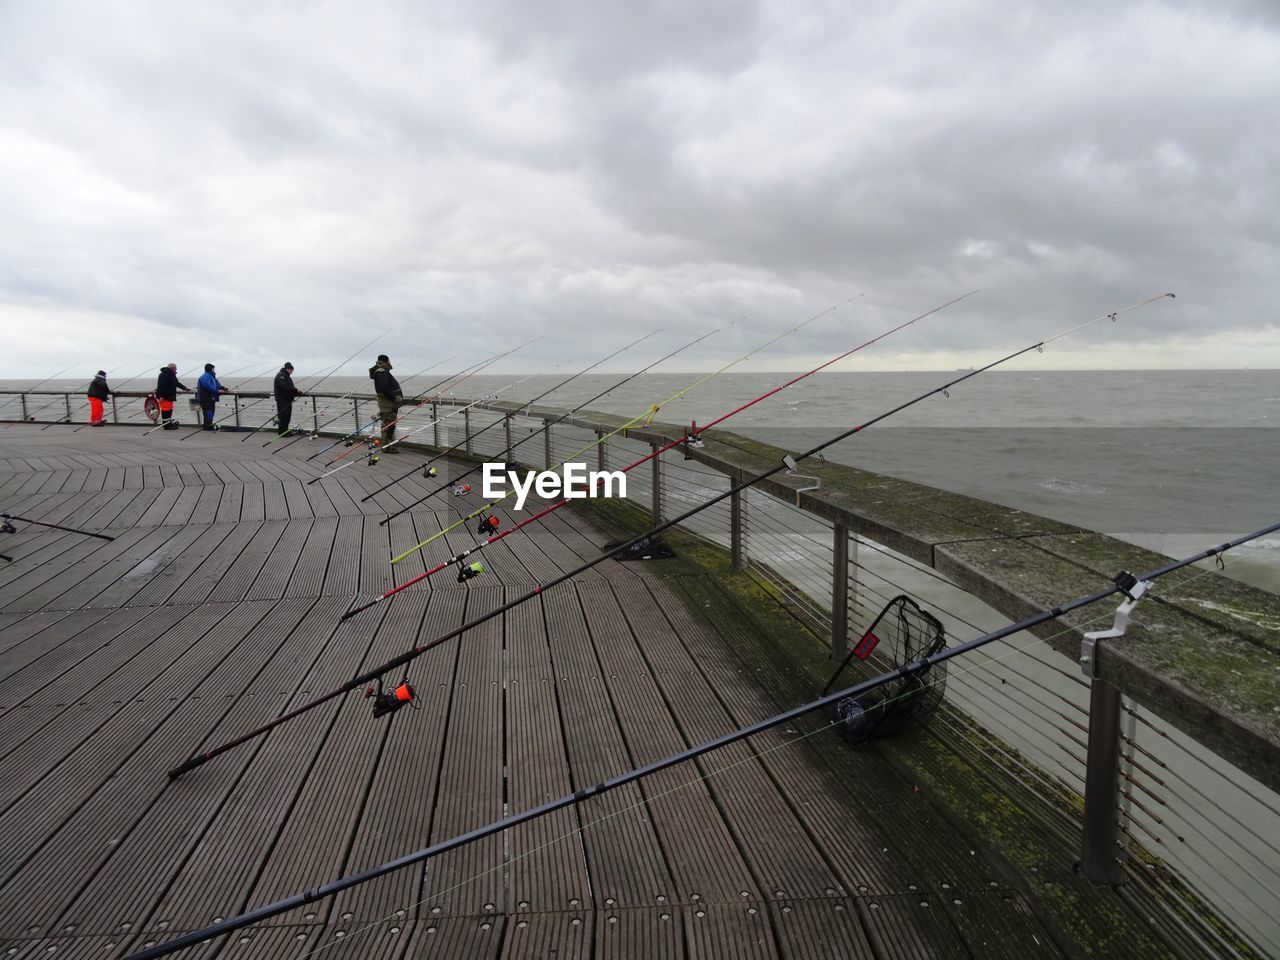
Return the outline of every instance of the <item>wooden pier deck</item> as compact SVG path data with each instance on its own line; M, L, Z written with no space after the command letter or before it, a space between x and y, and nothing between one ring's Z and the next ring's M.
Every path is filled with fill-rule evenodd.
M447 571L344 625L337 617L353 603L423 570L418 557L392 568L388 557L454 520L457 505L446 493L381 527L377 521L435 486L414 477L363 504L360 497L423 458L412 453L310 485L314 444L296 443L277 456L234 433L193 435L17 426L0 429L0 508L9 513L113 534L112 543L23 524L0 542L0 642L0 957L116 957L514 813L776 711L769 675L740 656L745 635L765 629L753 618L697 615L729 608L714 576L611 561L423 656L409 668L422 708L375 721L358 694L338 699L172 783L164 772L192 753L230 738L596 553L605 537L567 509L484 553L488 574L462 585ZM1048 931L1019 881L873 751L854 753L784 729L714 755L185 953L200 958L740 958L1057 957L1081 952ZM427 549L440 560L476 541L464 528ZM1140 929L1125 941L1132 956L1165 955Z

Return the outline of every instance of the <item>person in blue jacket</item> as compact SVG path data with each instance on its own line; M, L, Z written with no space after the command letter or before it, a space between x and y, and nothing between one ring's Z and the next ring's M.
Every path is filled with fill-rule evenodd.
M227 392L227 388L221 385L216 375L214 365L208 362L204 367L204 372L198 380L196 393L198 402L203 412L203 421L202 430L217 430L215 422L216 405L220 396Z

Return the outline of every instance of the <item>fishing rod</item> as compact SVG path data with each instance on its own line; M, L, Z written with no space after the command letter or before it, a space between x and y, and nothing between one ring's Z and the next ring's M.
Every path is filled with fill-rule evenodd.
M64 373L77 366L79 362L78 361L67 367L27 388L23 388L18 398L20 404L22 394L29 393L59 377ZM11 427L14 423L25 422L29 422L25 417L7 425Z
M123 382L119 387L122 388L135 380L141 379L143 376L147 376L145 370L144 372ZM76 427L72 432L78 432L90 424L86 423ZM111 390L113 397L118 393L119 388ZM80 405L80 409L88 405L87 399ZM108 373L108 380L110 376Z
M313 439L319 435L319 431L325 424L321 423L319 418L328 412L328 405L302 421L304 423L313 419L317 422L310 432L310 438ZM298 434L294 438L279 446L272 452L272 456L302 439L309 431L304 431L299 428L294 428L294 432ZM449 362L455 358L451 357L432 364L426 368L418 371L406 378L405 382L406 384L415 378L445 363ZM332 405L353 397L357 390L353 389L332 401ZM263 444L264 448L274 443L278 437ZM335 414L330 422L345 414ZM364 427L362 426L357 429L356 434L363 432Z
M1138 575L1120 570L1108 587L1043 610L1017 622L889 670L861 682L704 741L644 765L581 788L517 814L513 814L406 855L340 879L254 909L133 954L124 960L152 960L346 890L387 874L523 824L626 785L837 704L848 698L856 699L887 684L919 678L941 664L1119 594L1127 598L1121 609L1137 601L1162 577L1209 558L1218 557L1240 545L1280 530L1277 523Z
M542 337L536 337L514 348L495 355L470 369L465 375L451 384L449 389L454 390L476 374L502 359L528 346ZM433 398L424 396L416 403L412 405L407 413L398 416L389 423L383 423L381 429L382 436L415 411L430 402ZM337 463L356 452L354 448L328 461L330 465ZM334 469L308 482L308 484L338 471ZM389 447L401 441L393 440L385 446ZM425 425L429 427L440 420ZM423 427L409 434L420 432Z
M385 332L376 336L334 367L330 369L313 384L308 386L308 390L313 390L317 388L331 376L378 340L381 336L385 336ZM277 418L273 416L260 426L250 430L239 442L246 442L250 437L271 424Z
M369 439L369 464L376 464L380 458L378 451L395 445L415 434L453 417L466 412L481 403L495 399L503 393L537 375L530 373L512 382L492 394L486 395L465 405L414 430L404 437L392 441L384 447L379 447L376 441ZM350 460L307 481L307 485L313 484L354 464L355 460ZM337 463L344 457L339 457L330 463Z
M600 435L593 441L567 456L560 466L604 443L615 435L622 433L641 420L649 424L663 406L668 405L685 396L705 383L811 323L854 299L850 298L810 318L778 335L744 355L726 364L719 369L697 380L659 403L652 404L649 410L619 425L609 432ZM507 499L510 492L492 503L488 503L410 548L392 559L393 565L442 536L486 512L493 505ZM412 507L445 489L443 485L410 505Z
M352 445L347 441L352 441L370 427L380 422L380 415L376 414L365 424L359 425L357 429L330 444L306 458L308 462L341 444ZM446 389L454 379L469 371L479 364L474 364L457 373L450 374L425 388L419 396L419 398L430 395L439 396L431 392L439 389Z
M785 457L777 466L732 485L728 490L612 548L568 571L428 642L420 644L379 666L357 676L338 687L237 738L193 756L169 772L170 779L175 779L235 747L250 741L336 697L382 678L386 674L410 662L427 651L509 611L520 604L593 568L605 560L625 554L631 547L664 531L766 479L784 471L792 471L798 463L820 453L827 448L938 394L947 395L950 388L1002 364L1106 319L1114 321L1123 313L1174 295L1162 294L1086 322L1054 336L1037 342L916 396L863 423L851 427L802 454ZM347 620L371 603L343 615L342 620Z
M165 428L165 422L162 418L162 420L146 430L142 435L144 437L157 430ZM194 375L201 367L197 366L176 376L176 379L180 382L182 377L186 377ZM227 376L232 376L245 370L252 366L256 366L256 363L251 363L236 369L227 374ZM256 379L270 372L271 366L267 370L260 374L256 373L248 378L248 380ZM239 391L243 385L242 383L228 392L235 393ZM188 392L195 393L188 388L187 388Z
M41 428L41 432L48 429L54 425L68 424L72 422L72 417L83 407L87 406L87 400L76 407L74 411L68 412L64 418L52 421ZM30 415L32 422L38 413L59 402L58 400L52 400L39 408ZM108 379L116 372L125 365L122 364L108 372ZM67 391L63 396L66 397L71 391ZM125 383L131 382L131 380L126 380Z
M657 366L705 340L724 329L716 328L691 341L615 383L603 391L577 405L522 439L515 442L503 455L507 455L523 443L545 433L553 427L574 414ZM378 522L380 527L423 501L433 494L429 494ZM421 468L426 476L431 464L437 457L424 463ZM454 480L462 480L475 470L470 470ZM360 502L365 502L378 492L362 498Z
M23 522L40 526L79 534L108 541L115 540L113 536L97 533L62 525L39 521L5 513L0 515L0 533L17 533L17 528L13 526L13 521Z
M432 457L419 467L415 467L401 476L393 479L360 500L364 502L421 470L425 471L433 463L462 447L467 447L476 438L503 421L495 420L466 436L459 442ZM643 336L563 380L526 402L516 413L521 413L529 409L532 405L613 358L661 332L661 328ZM503 459L514 449L515 443L500 454ZM380 523L386 523L386 518Z
M700 442L699 438L702 433L761 402L793 386L844 359L976 293L972 291L949 301L883 332L878 335L771 389L702 426L692 425L683 437L669 442L623 468L621 472L626 473L641 465L657 458L677 446ZM447 529L452 529L477 517L482 517L482 523L478 533L488 535L486 539L387 591L374 600L350 612L352 616L449 567L462 562L476 553L541 519L569 503L567 498L545 508L504 531L497 532L498 519L488 513L491 507L511 496L510 492L497 501L486 503ZM411 556L415 547L392 559L393 564Z

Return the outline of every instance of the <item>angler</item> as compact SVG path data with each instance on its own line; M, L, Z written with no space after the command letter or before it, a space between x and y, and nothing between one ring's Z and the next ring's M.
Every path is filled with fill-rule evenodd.
M192 389L188 387L180 381L177 371L177 364L172 362L160 369L155 390L155 394L162 423L161 429L168 430L176 430L180 426L173 419L174 406L179 392L192 393Z
M632 348L662 331L658 329L637 339L563 380L529 400L516 412L523 412L536 403L611 359ZM461 441L429 459L426 467L460 448L468 448L476 438L499 424L503 420L495 420L468 435ZM361 500L363 502L418 472L419 468L415 468L383 485ZM502 458L507 457L516 444L512 445L501 453Z
M298 398L306 395L304 391L298 389L294 384L292 378L294 367L291 362L285 362L277 374L273 382L273 394L277 407L277 425L279 436L284 436L289 433L293 402Z
M204 366L204 372L198 380L196 395L203 415L202 424L202 429L206 431L213 431L220 428L215 420L216 406L220 398L228 393L228 389L220 383L217 377L214 364L207 362Z
M115 395L108 385L107 374L104 370L99 370L87 388L87 394L90 410L90 426L97 427L105 425L104 402Z
M700 336L613 384L593 397L586 400L511 445L507 452L508 457L520 445L545 433L577 412L668 360L720 332L723 328L716 328ZM423 479L436 478L438 471L432 464L456 448L455 446L429 459L421 468ZM378 525L383 525L440 491L435 490L380 520ZM360 500L364 503L391 484L387 484ZM393 482L406 478L416 472L416 468ZM461 475L458 479L462 479L474 472L475 468Z
M391 441L391 445L401 443L409 437L449 418L465 412L480 403L490 399L530 379L535 374L529 374L507 385L491 396L484 397L456 410L442 418L438 418L417 428L402 438ZM536 341L536 338L518 347L488 359L476 367L455 383L454 387L494 363ZM351 465L349 461L307 481L308 485L313 484ZM436 398L423 396L409 412L424 406ZM330 465L337 464L356 451L353 449L332 459ZM385 449L379 440L371 440L368 445L372 448ZM408 413L393 420L392 425L404 419ZM377 463L377 458L371 458L368 463Z
M504 816L485 825L360 872L265 905L127 956L124 960L152 960L333 895L487 837L495 835L693 759L849 700L854 700L887 685L922 676L953 659L1121 593L1130 607L1160 578L1280 529L1278 523L1136 576L1126 571L1119 572L1108 587L1063 603L953 647L940 649L879 675L692 746L518 813ZM406 698L412 700L415 692L409 687Z
M376 341L376 337L364 345L357 351L331 368L313 384L308 388L313 391L340 368L348 363L360 352ZM247 441L251 435L255 434L272 424L277 417L273 416L263 423L249 431L241 438L241 442ZM238 413L242 413L246 410L262 402L268 398L264 397L240 408Z
M57 424L69 424L73 422L75 413L89 405L89 399L87 398L74 411L70 411L62 418L52 421L41 428L42 432ZM55 400L48 403L39 408L33 413L29 419L35 421L35 414L59 402ZM118 371L123 365L113 368L113 369L106 374L108 378ZM126 384L138 378L134 377L124 382ZM77 432L81 427L77 427L73 432ZM80 426L87 426L87 423Z
M194 392L180 383L180 378L176 371L176 364L170 364L170 370L174 375L175 383L171 392L168 377L164 376L164 367L157 379L157 391L154 395L154 413L148 412L148 416L155 424L157 419L156 413L160 414L160 422L143 433L144 437L159 429L178 429L179 425L177 421L163 418L163 406L158 392L163 384L166 393L172 392L175 403L179 387L189 393ZM269 374L274 365L246 378L246 382ZM256 362L251 364L247 364L233 371L229 375L237 374L251 366L257 366ZM227 391L233 395L239 393L243 384ZM195 367L180 376L188 376L197 372L200 367ZM144 411L152 406L150 396L144 404ZM184 440L194 434L188 434L179 439ZM171 422L173 426L166 426ZM171 414L173 409L170 405Z
M561 496L566 500L602 497L609 498L615 497L626 498L626 474L621 471L588 471L586 463L564 463L560 474L554 470L526 471L523 484L520 478L521 471L511 469L510 464L488 462L483 465L482 496L486 498L504 498L508 495L504 488L509 477L516 498L514 510L521 511L532 488L542 500Z
M306 419L304 423L312 420L316 421L310 433L312 439L319 435L319 431L329 423L345 415L344 413L337 414L324 424L318 418L328 413L328 407L352 396L356 391L352 390L334 400ZM367 427L376 424L379 419L375 416L368 425L357 425L357 429L305 459L310 460L322 453L341 443L346 443L349 447L354 438L362 434ZM450 362L454 358L450 357L432 364L412 375L409 380L415 378L444 363ZM272 452L273 456L302 438L304 431L297 430L298 436L277 447ZM270 446L274 439L262 446Z

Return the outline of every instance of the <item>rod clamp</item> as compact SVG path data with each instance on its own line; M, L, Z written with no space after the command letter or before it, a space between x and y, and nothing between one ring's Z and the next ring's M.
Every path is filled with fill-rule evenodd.
M783 456L782 460L788 475L797 480L808 480L813 482L807 485L793 488L796 506L800 506L800 494L819 489L821 485L821 478L814 475L804 475L797 472L797 463L794 457L788 454Z
M1126 571L1121 571L1112 579L1126 598L1117 608L1114 615L1113 625L1110 629L1085 633L1082 640L1080 662L1083 674L1091 679L1097 679L1100 675L1097 659L1099 641L1119 638L1125 634L1132 614L1137 605L1155 583L1149 580L1139 580L1132 574Z

